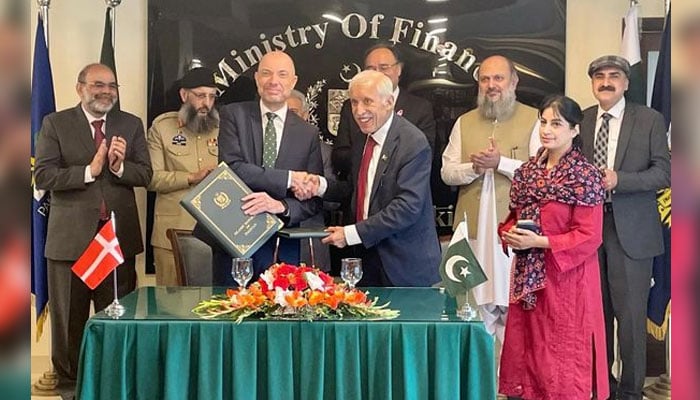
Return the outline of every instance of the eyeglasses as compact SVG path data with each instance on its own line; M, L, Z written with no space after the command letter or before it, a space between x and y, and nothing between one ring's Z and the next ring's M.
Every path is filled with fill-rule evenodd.
M382 72L384 72L400 63L398 61L392 64L380 64L376 66L365 66L365 70L372 70Z
M199 100L205 100L207 99L216 101L215 100L219 97L217 94L205 93L200 93L190 90L189 92L195 97Z
M88 85L89 86L95 89L99 90L103 90L107 88L112 91L116 91L118 90L120 86L116 83L112 82L113 83L107 83L99 81L92 82L80 81L79 82L79 83Z

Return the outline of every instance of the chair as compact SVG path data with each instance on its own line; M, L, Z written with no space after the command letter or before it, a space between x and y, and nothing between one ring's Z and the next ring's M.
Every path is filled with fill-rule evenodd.
M212 254L211 247L204 242L192 235L192 230L186 230L169 228L165 233L171 242L173 254L175 259L175 266L178 284L181 286L211 286L212 282Z

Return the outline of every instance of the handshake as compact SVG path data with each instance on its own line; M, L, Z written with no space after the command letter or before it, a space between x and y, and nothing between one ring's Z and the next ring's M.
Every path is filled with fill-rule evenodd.
M319 195L319 191L321 182L320 176L301 171L291 171L292 178L291 181L291 189L294 195L298 200L303 201Z

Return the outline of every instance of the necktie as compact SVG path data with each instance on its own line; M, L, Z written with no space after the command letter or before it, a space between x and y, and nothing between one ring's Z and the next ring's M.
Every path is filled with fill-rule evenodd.
M604 113L601 117L602 121L601 125L597 133L595 143L593 160L596 167L601 168L606 168L607 166L608 147L609 135L609 122L612 117L612 115L608 113Z
M91 123L94 128L94 138L96 150L100 146L105 137L102 127L104 123L104 120L96 120ZM108 215L106 205L103 197L101 200L100 209L99 213L100 219L104 221L108 219Z
M356 213L356 222L361 222L364 218L364 201L367 189L368 175L369 165L373 154L373 150L377 143L371 136L368 136L365 145L359 171L357 184Z
M277 134L274 121L276 114L267 111L266 116L268 119L265 129L263 141L263 167L268 168L274 167L277 156Z

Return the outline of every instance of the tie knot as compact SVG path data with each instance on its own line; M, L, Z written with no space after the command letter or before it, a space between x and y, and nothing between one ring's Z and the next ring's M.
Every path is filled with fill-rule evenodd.
M266 115L268 122L273 121L276 116L276 114L272 112L267 112Z
M104 123L104 120L100 119L98 120L96 120L91 123L95 130L101 130L102 127Z
M601 117L605 122L607 122L613 117L612 115L608 113L603 113Z

